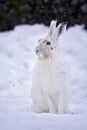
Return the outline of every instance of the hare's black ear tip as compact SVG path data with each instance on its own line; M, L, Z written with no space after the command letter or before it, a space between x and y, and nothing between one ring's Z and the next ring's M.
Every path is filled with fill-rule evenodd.
M60 23L62 26L66 25L67 26L68 25L68 21L66 21L59 23L60 22L56 20L56 28Z
M66 30L68 27L68 21L66 21L64 25L66 25Z
M62 25L67 25L68 23L68 21L64 21L66 22L62 22Z
M68 24L68 21L65 21L65 24Z
M67 30L68 24L68 22L66 21L61 23L61 27L64 27L65 26Z
M56 28L59 24L59 23L56 19Z

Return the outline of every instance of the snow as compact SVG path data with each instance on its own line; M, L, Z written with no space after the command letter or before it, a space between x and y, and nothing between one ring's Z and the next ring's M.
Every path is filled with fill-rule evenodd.
M21 26L16 26L13 31L11 31L0 33L0 130L46 130L44 129L51 130L78 130L87 130L87 79L86 81L87 73L87 32L83 30L83 26L76 26L71 28L66 31L66 33L61 36L59 40L59 45L63 54L64 57L68 64L70 68L70 79L71 83L72 93L69 106L70 106L70 109L76 114L70 115L72 114L67 114L61 115L45 113L43 114L37 114L32 112L31 109L32 100L30 91L32 86L32 71L35 64L36 56L34 51L38 39L45 36L47 34L48 28L43 25L35 25L31 26L27 25L19 25Z

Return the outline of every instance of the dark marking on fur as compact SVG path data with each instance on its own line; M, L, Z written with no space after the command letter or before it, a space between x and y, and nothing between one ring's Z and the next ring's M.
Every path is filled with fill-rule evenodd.
M60 27L58 35L60 35L62 33L64 26L68 23L66 22L62 22L61 26Z
M46 44L46 45L50 45L52 43L48 41Z

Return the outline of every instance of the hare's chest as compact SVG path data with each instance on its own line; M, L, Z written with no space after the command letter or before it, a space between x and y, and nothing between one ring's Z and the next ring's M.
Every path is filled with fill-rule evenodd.
M37 87L40 87L44 92L44 90L47 91L51 91L49 90L54 91L55 91L55 88L57 91L58 85L58 78L56 73L49 73L45 72L47 73L37 72L36 76L37 74L36 78L37 76L37 81L39 84L39 86Z
M36 82L38 82L38 88L39 86L41 90L42 89L44 91L49 91L53 92L54 90L54 92L59 90L63 87L65 86L65 75L63 71L64 70L57 71L58 69L55 71L55 68L54 71L42 71L38 70L36 73Z

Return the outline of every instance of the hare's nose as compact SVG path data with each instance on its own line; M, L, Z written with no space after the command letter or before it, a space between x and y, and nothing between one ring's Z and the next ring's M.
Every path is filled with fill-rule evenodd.
M36 50L36 54L40 53L39 52L39 50Z

